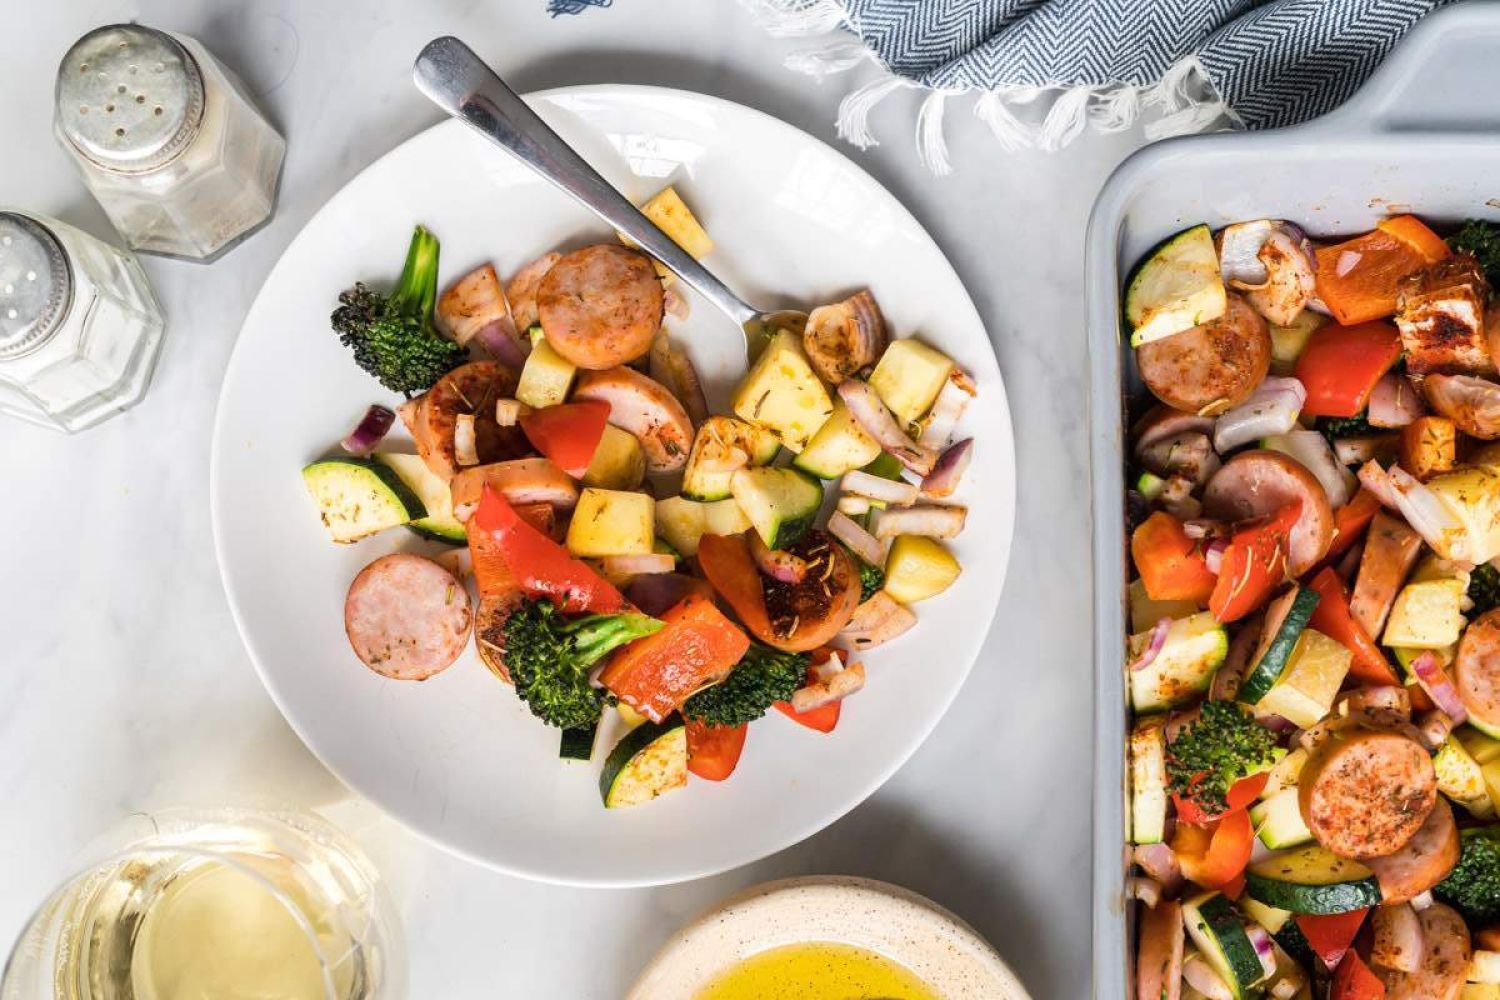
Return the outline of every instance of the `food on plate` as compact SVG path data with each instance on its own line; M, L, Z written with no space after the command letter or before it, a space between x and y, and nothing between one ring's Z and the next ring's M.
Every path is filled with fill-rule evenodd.
M806 325L790 313L731 391L729 412L711 412L695 367L668 327L686 312L667 272L637 248L607 243L519 258L514 273L481 261L438 293L437 238L418 226L399 287L389 298L359 286L343 295L333 325L355 350L357 364L407 400L371 406L338 455L306 465L302 477L331 539L350 545L399 527L410 552L376 548L349 590L345 623L356 657L380 674L405 679L428 678L458 660L471 636L478 659L553 736L559 760L601 762L600 791L606 808L636 805L697 780L724 782L744 758L750 727L769 713L817 734L836 730L846 702L869 684L896 682L868 674L857 653L896 640L916 624L919 603L939 600L963 572L951 545L971 520L963 495L977 440L960 432L964 411L979 389L955 360L924 340L892 335L871 289L814 308ZM714 244L676 189L667 188L642 206L689 254L708 254ZM1160 661L1203 674L1190 639Z
M1129 428L1130 624L1123 659L1133 717L1127 744L1131 898L1138 902L1136 996L1358 1000L1500 998L1500 456L1484 442L1500 436L1500 311L1492 307L1491 280L1500 273L1500 225L1470 221L1446 240L1418 217L1402 214L1343 240L1311 239L1294 223L1271 219L1184 230L1153 250L1127 281L1124 312L1135 362L1152 403ZM913 601L893 545L883 591ZM902 528L902 550L938 536L907 525Z

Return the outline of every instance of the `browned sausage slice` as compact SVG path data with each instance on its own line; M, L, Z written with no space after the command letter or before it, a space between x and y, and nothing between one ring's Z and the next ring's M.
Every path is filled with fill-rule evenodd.
M496 399L513 395L518 376L508 367L492 360L466 364L446 374L418 400L408 422L403 408L403 420L407 422L420 455L434 474L450 480L459 470L454 441L455 420L459 414L475 415L476 448L481 464L525 454L528 446L519 428L502 428L494 421Z
M1464 632L1459 646L1454 669L1456 686L1460 697L1470 716L1489 726L1500 726L1500 607L1482 614L1472 622Z
M362 570L350 585L345 604L345 630L356 655L372 670L391 679L424 680L451 665L467 645L472 617L468 592L450 572L432 560L409 554L390 554L377 559Z
M1137 981L1136 1000L1180 1000L1185 929L1182 919L1181 904L1173 900L1162 900L1153 908L1141 907L1138 920L1138 944L1136 974Z
M505 292L515 324L522 333L538 323L537 295L542 279L561 258L561 254L554 251L546 254L522 267L506 285Z
M513 505L545 503L557 508L570 509L576 505L579 492L576 483L558 466L546 458L525 458L466 468L450 481L450 491L455 517L466 522L478 506L484 485L492 486Z
M1271 341L1266 321L1238 296L1229 295L1226 311L1221 318L1136 348L1136 362L1144 383L1161 401L1176 409L1192 413L1219 414L1244 401L1268 374L1271 357Z
M1299 806L1304 821L1319 843L1341 857L1363 860L1394 854L1407 844L1427 820L1438 798L1435 770L1426 750L1410 738L1396 733L1350 728L1336 732L1311 752L1299 780Z
M615 244L599 244L566 254L547 271L537 292L538 315L547 341L561 356L581 369L601 370L625 364L646 354L664 317L664 298L661 283L650 257L639 251Z
M1457 863L1460 853L1460 838L1451 807L1444 797L1439 796L1433 809L1415 835L1399 850L1387 856L1366 859L1365 863L1377 877L1385 904L1404 903L1429 890L1445 878Z
M694 434L693 425L683 404L662 384L628 367L619 367L603 371L585 373L579 377L573 395L574 400L596 400L608 403L610 407L609 423L634 435L642 446L650 470L655 473L675 471L685 465L693 442Z
M1378 638L1381 634L1390 611L1407 576L1415 565L1423 544L1421 536L1411 529L1404 520L1383 510L1376 514L1368 532L1350 605L1351 615L1370 637Z
M1291 533L1287 567L1289 575L1299 577L1315 565L1327 554L1333 538L1334 518L1326 493L1316 477L1299 462L1284 454L1267 450L1252 450L1235 455L1209 480L1204 493L1205 512L1209 517L1231 521L1271 516L1293 501L1301 501L1300 517Z
M1435 903L1420 913L1424 950L1421 965L1414 973L1383 969L1376 970L1386 985L1386 1000L1457 1000L1463 989L1472 958L1472 949L1469 931L1459 914L1444 904Z

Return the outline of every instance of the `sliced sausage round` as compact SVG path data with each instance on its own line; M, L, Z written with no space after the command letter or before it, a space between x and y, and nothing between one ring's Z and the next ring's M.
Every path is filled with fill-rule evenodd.
M1268 374L1271 357L1271 339L1266 321L1240 297L1230 294L1224 315L1213 321L1138 347L1134 356L1143 381L1156 397L1174 409L1208 415L1221 413L1244 401Z
M1457 1000L1463 989L1472 958L1472 947L1469 932L1463 918L1455 911L1442 903L1434 903L1420 913L1423 942L1423 954L1420 967L1414 972L1409 973L1381 968L1376 970L1386 985L1386 1000Z
M466 647L473 618L467 590L449 571L433 561L416 555L398 553L381 557L364 568L350 585L344 611L346 633L357 657L373 671L389 678L422 681L451 665Z
M1363 861L1378 878L1384 904L1404 903L1429 890L1445 878L1458 862L1461 847L1459 834L1451 806L1441 794L1424 823L1404 846L1392 854Z
M479 361L463 365L446 374L407 411L403 407L403 419L411 432L419 454L434 473L444 479L451 479L461 469L456 456L454 433L458 414L475 415L475 443L480 462L487 463L526 454L529 446L519 428L502 428L495 422L495 404L498 399L513 395L519 378L511 368L494 361Z
M762 583L770 634L757 636L768 644L785 651L806 652L829 644L849 622L860 604L860 576L852 558L842 546L835 544L826 532L814 528L786 550L808 563L808 572L800 583L787 583L763 576Z
M1289 575L1299 577L1323 559L1333 542L1334 516L1326 492L1315 476L1301 463L1282 453L1266 450L1252 450L1235 455L1218 470L1209 481L1204 492L1205 513L1212 518L1231 521L1271 516L1294 500L1301 503L1300 515L1290 534L1287 567Z
M1318 843L1342 857L1363 860L1390 855L1402 849L1424 824L1438 799L1435 769L1425 749L1405 735L1348 727L1333 734L1311 752L1299 780L1299 803L1302 817Z
M654 473L675 471L685 466L693 441L693 425L682 403L660 383L630 368L616 367L604 371L586 372L579 376L573 395L574 400L600 400L610 405L609 423L633 434L641 442L649 470Z
M1131 426L1130 435L1134 443L1134 451L1138 458L1142 450L1159 440L1185 434L1200 434L1211 438L1215 425L1214 419L1176 410L1163 405L1156 405Z
M600 370L626 364L646 354L664 318L664 298L662 284L651 260L645 253L619 245L599 244L565 254L543 276L536 297L539 318L546 339L557 353L581 369Z
M1456 688L1468 714L1486 725L1500 726L1500 607L1482 614L1473 621L1464 632L1459 646L1454 669Z

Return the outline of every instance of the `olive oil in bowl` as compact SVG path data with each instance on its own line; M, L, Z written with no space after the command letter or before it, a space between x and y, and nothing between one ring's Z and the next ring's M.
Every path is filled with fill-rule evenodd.
M700 991L695 1000L782 1000L791 996L803 1000L942 1000L941 996L903 966L872 951L846 944L827 942L813 942L770 949L738 963Z

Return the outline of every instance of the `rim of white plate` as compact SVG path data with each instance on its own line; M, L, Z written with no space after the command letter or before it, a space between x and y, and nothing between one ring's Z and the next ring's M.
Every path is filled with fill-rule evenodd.
M992 626L1009 569L1016 508L1016 485L1013 425L1002 373L984 322L950 260L923 225L892 192L841 151L805 131L766 112L724 98L683 89L648 85L603 83L556 87L520 95L530 103L594 95L602 97L659 96L703 102L732 113L749 116L837 159L889 199L892 211L913 229L964 290L962 307L986 336L988 371L982 384L995 386L1000 426L988 429L985 438L1004 441L1002 478L1006 495L998 499L1004 512L995 597L974 627L981 638L972 658L928 722L909 731L888 765L856 788L828 814L729 863L700 865L663 877L594 878L571 876L482 855L421 827L416 821L387 807L383 800L329 762L298 724L259 655L241 614L235 587L225 566L225 544L219 511L219 467L226 416L225 395L243 346L243 335L262 308L263 296L284 260L353 184L405 149L441 129L468 129L463 123L451 118L438 121L402 141L351 176L310 216L277 258L246 314L225 371L214 421L209 467L210 514L219 576L239 638L262 684L285 721L321 765L350 790L376 805L380 811L424 842L481 867L539 882L585 888L636 888L678 884L731 871L779 853L832 826L884 786L927 740L968 680Z

